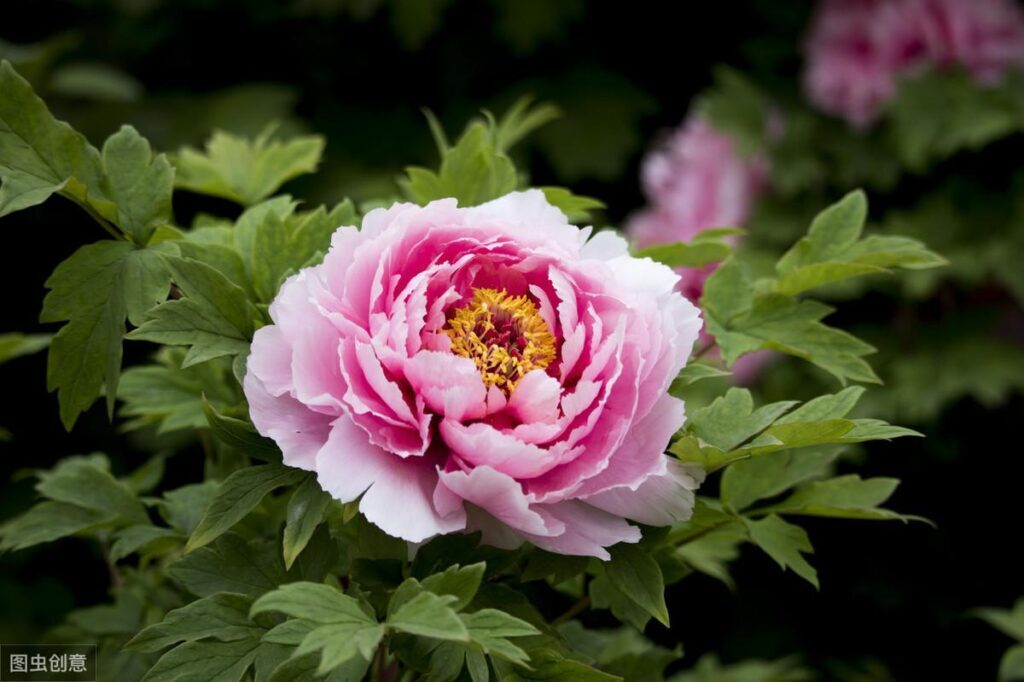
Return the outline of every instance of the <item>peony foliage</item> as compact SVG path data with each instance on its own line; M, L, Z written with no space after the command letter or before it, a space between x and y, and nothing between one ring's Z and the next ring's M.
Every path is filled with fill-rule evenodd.
M665 588L700 572L732 585L730 565L749 546L818 588L805 519L914 520L885 506L899 481L836 471L850 444L920 435L857 410L868 384L882 381L869 362L873 347L830 322L833 308L814 298L817 290L873 274L938 267L945 261L913 237L862 233L869 209L864 193L854 192L820 213L766 275L733 254L734 230L703 233L687 243L660 244L629 255L614 232L578 230L603 204L560 187L534 189L515 165L509 148L558 113L523 101L499 120L489 114L472 122L453 143L431 122L442 160L436 170L411 166L397 184L410 204L387 210L354 204L309 208L280 190L288 180L316 170L325 142L315 135L281 140L271 128L252 140L215 131L204 149L159 154L128 125L97 148L51 113L6 61L0 68L0 216L34 207L56 194L79 205L102 233L83 219L82 244L49 278L40 321L54 325L54 336L10 333L0 337L0 362L49 347L47 381L68 430L98 400L121 430L156 433L147 461L132 472L114 471L105 454L69 455L50 470L34 470L38 503L0 526L0 550L12 551L73 536L94 540L111 568L111 603L72 612L54 640L100 643L100 673L112 680L180 681L417 680L661 680L683 652L660 647L642 633L694 615L672 612ZM698 302L707 334L695 349L678 347L681 362L622 363L631 382L650 366L656 392L632 400L686 406L686 418L621 456L652 452L667 469L693 472L691 484L708 477L682 513L653 513L681 507L680 499L646 496L648 523L626 524L643 478L615 480L617 495L601 500L601 519L614 516L619 535L591 537L593 517L567 515L563 508L530 512L549 524L552 518L590 542L584 549L523 532L514 542L501 542L488 524L435 527L411 544L364 512L359 492L342 501L327 491L346 484L352 440L336 452L336 485L326 485L319 467L297 466L293 440L306 436L303 413L282 430L267 425L289 406L252 404L251 376L270 381L268 366L254 367L253 339L275 334L282 292L331 258L348 258L386 214L414 225L432 207L443 206L440 223L492 221L494 202L507 207L510 197L528 197L542 212L499 227L501 238L547 240L557 232L649 277L667 276L665 299L629 299L626 309L649 305L649 317L636 318L651 339L690 313L670 268L712 267ZM746 356L765 349L794 356L834 375L834 391L814 398L757 404L748 389L732 387L704 402L697 391ZM807 679L793 661L750 662L731 670L710 656L675 680L715 679L730 672L748 679ZM204 194L237 204L237 209L179 224L172 208L175 191ZM474 493L473 467L460 475L471 512L501 516L501 505ZM175 488L165 483L165 472L201 455L204 477ZM587 628L579 618L593 609L622 624L615 628ZM626 295L615 278L602 280L601 305ZM123 367L125 342L145 349L146 361ZM509 399L528 381L520 376L505 397L490 391L484 402ZM395 516L409 500L389 498ZM657 494L694 494L670 485ZM464 458L496 456L482 449ZM541 398L519 407L537 411ZM539 246L532 259L551 256Z

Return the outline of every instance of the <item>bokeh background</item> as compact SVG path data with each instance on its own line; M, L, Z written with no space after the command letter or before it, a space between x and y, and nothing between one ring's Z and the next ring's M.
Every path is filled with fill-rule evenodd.
M599 223L619 226L646 203L638 173L645 153L722 85L721 64L801 116L829 145L806 143L801 155L774 160L774 170L790 179L753 209L747 243L752 253L781 251L806 227L806 217L854 186L867 186L874 229L911 231L954 263L938 277L905 285L873 280L856 291L832 292L843 303L834 323L862 334L882 349L876 365L887 386L869 393L871 413L923 431L929 438L872 446L856 452L858 473L903 478L891 507L932 519L937 526L808 520L822 584L820 593L752 551L734 564L735 589L704 575L684 581L670 592L673 631L651 625L648 633L666 645L684 644L686 667L711 650L727 661L795 655L825 680L992 680L1009 640L968 614L976 606L1007 606L1024 591L1020 490L1024 475L1019 433L1024 402L1024 284L1024 194L1024 92L1004 82L1018 108L967 142L901 165L887 141L896 124L862 132L808 110L800 90L803 44L816 3L743 0L680 5L661 2L602 3L571 0L6 0L0 30L0 57L14 62L54 111L97 144L125 121L134 125L161 151L200 145L215 127L251 136L276 120L284 131L323 133L329 143L321 170L286 187L309 204L397 196L395 178L406 164L433 165L437 157L420 107L431 108L452 135L483 107L499 112L525 93L556 104L564 115L516 148L517 159L536 185L565 185L608 204ZM67 435L58 421L55 398L45 391L45 356L35 355L3 365L0 423L12 436L0 445L0 520L26 508L34 493L19 470L50 465L67 454L106 450L122 472L142 462L145 443L117 438L98 405ZM33 642L72 609L105 600L106 566L89 542L72 540L0 557L0 642ZM3 220L2 331L35 331L47 274L79 245L97 236L72 204L54 201ZM765 368L752 386L767 399L800 398L836 387L799 363L778 361ZM182 223L202 210L233 211L215 200L178 195L174 211ZM184 451L169 461L168 477L184 482L201 477L201 461ZM925 128L944 115L940 107L920 106L900 114ZM830 157L807 171L806 160L827 147ZM742 125L725 105L725 127Z

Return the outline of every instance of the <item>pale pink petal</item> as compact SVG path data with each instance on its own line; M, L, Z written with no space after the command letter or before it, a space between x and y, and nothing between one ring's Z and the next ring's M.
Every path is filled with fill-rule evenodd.
M437 414L455 420L474 419L482 417L486 412L487 390L473 360L444 352L422 350L405 362L404 371L405 377L412 389L424 398L427 406Z
M521 532L536 535L546 535L563 533L565 529L564 524L537 508L532 508L519 483L512 478L488 466L481 466L468 471L439 471L440 480L449 490L468 502L484 510L503 523Z
M315 457L319 484L336 499L347 502L362 496L359 507L368 520L390 535L412 542L420 542L435 535L453 532L465 528L465 514L460 508L442 516L434 507L433 494L437 478L432 464L421 459L403 459L371 444L365 434L349 418L341 417L333 423L329 439Z
M275 441L282 451L283 462L288 465L308 470L314 470L316 454L327 439L330 428L331 417L308 409L286 393L276 397L270 394L259 379L252 373L247 373L243 383L244 391L249 404L251 420L259 433Z
M467 425L447 418L440 423L439 431L446 444L463 460L475 466L487 466L517 479L528 479L542 475L560 464L573 459L582 451L581 447L571 448L560 442L546 449L522 441L513 434L500 431L486 423L479 422Z
M529 372L520 380L508 401L508 409L516 418L525 423L540 422L553 423L559 417L558 408L561 395L561 386L558 380L548 375L542 370L534 370Z
M581 250L581 257L608 261L621 256L628 256L628 244L621 236L610 230L602 230L593 235L586 243Z
M621 445L612 456L609 466L595 476L584 482L579 491L579 496L587 496L613 487L628 486L635 490L651 472L662 466L664 461L663 454L673 434L685 424L685 409L682 401L665 393L645 417L631 426Z
M651 474L634 490L627 486L613 488L584 498L587 504L615 515L653 526L663 526L687 520L691 517L695 501L694 492L704 477L703 471L698 468L686 465L664 455L666 470L662 473Z
M258 329L254 334L250 354L246 361L247 368L259 379L266 390L273 396L279 396L294 390L291 368L292 349L277 325L270 325Z
M588 505L582 502L567 501L551 505L545 505L545 511L565 525L565 532L557 535L532 535L524 532L525 537L537 546L548 551L566 555L593 556L606 561L611 557L605 548L621 542L636 543L641 539L640 529L629 524L622 518Z

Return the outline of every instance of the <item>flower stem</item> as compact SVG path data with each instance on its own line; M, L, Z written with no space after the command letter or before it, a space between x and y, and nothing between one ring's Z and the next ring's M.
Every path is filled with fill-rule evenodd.
M557 626L570 620L584 611L590 606L591 600L589 595L584 595L562 614L551 621L551 625Z

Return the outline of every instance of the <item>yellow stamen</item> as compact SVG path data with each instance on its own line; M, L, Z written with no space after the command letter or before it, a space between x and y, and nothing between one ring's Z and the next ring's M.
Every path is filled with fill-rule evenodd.
M523 376L533 369L545 369L556 358L556 342L535 304L526 296L509 296L505 290L479 288L473 290L473 297L470 302L455 311L442 331L452 339L451 349L454 354L473 359L486 386L497 386L509 396Z

